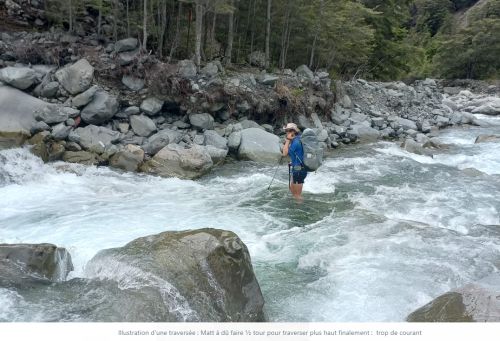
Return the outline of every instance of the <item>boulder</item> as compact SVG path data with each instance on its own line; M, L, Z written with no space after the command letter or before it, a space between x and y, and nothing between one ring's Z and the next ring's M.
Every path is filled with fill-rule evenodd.
M16 146L20 146L30 136L30 132L36 123L34 112L41 111L50 104L14 88L0 84L0 149L10 148Z
M180 77L185 78L191 79L196 77L197 73L197 69L196 65L192 60L186 59L187 60L182 60L178 62L178 73Z
M148 290L160 305L168 307L167 321L216 322L256 322L266 320L263 310L264 300L253 270L248 249L235 233L227 231L210 229L176 232L166 232L136 239L122 247L100 251L86 266L86 276L108 282L133 283L136 291Z
M36 82L37 78L36 73L33 69L26 67L6 67L0 70L0 81L10 85L18 89L24 90L32 86Z
M182 138L182 134L177 131L172 130L168 129L164 129L149 137L144 147L145 152L150 155L154 155L166 146L171 143L176 144L180 142Z
M55 74L56 78L66 91L73 95L78 94L88 89L92 83L93 77L94 69L89 63L86 59L81 59L75 63L62 69L58 70Z
M228 153L228 149L221 149L211 145L207 145L206 147L205 145L205 150L207 151L211 158L214 165L215 166L219 165L223 163Z
M261 51L255 51L248 55L248 60L251 65L254 66L261 68L265 68L266 66L266 60L265 53Z
M500 136L498 135L490 135L482 134L477 137L475 141L476 144L480 143L491 142L500 142Z
M241 131L235 131L231 133L228 138L228 147L231 152L236 152L238 149L240 145L241 141L241 135L242 137Z
M115 44L114 49L116 53L124 52L128 51L132 51L136 49L138 45L138 40L135 38L127 38L117 41Z
M124 150L118 152L113 155L110 159L110 166L128 171L134 171L134 172L138 170L141 163L143 162L145 153L140 147L134 145L128 144L130 145L125 146Z
M41 89L40 94L41 97L46 98L54 98L57 94L59 90L59 83L57 82L48 82L48 83L44 85Z
M214 62L210 62L206 64L206 66L201 69L200 72L203 75L210 78L217 76L219 69L215 63Z
M158 152L152 159L144 163L141 169L143 172L155 174L164 177L177 177L185 179L193 179L198 178L209 172L213 165L212 159L209 154L203 146L193 145L188 149L176 144L169 144Z
M216 131L212 130L206 130L204 133L204 145L209 146L213 146L219 149L228 150L228 145L227 147L228 142L225 138L219 135Z
M378 130L374 129L367 125L362 123L352 125L348 131L346 133L353 136L358 140L362 142L369 142L376 141L380 136L380 134Z
M500 273L497 272L476 282L464 286L453 290L440 296L409 315L406 320L409 322L500 322Z
M69 118L69 113L60 106L51 104L46 106L39 111L35 112L35 119L38 121L42 121L48 124L52 124L64 122Z
M68 136L72 128L71 126L67 126L63 123L59 123L59 124L53 127L51 133L51 135L54 139L59 140L65 140Z
M83 107L89 103L93 98L98 89L98 87L94 85L88 89L74 97L71 101L72 106L79 108Z
M432 154L431 152L425 149L424 149L423 145L417 142L412 139L408 138L401 144L401 148L411 153L417 154L420 155L424 155L431 156Z
M97 165L101 160L97 154L85 151L65 151L62 157L63 161L70 163L77 163L87 165Z
M121 66L125 66L130 64L140 57L140 49L135 49L137 50L123 52L118 54L117 57L118 64Z
M203 114L193 114L189 116L189 120L191 125L199 130L212 130L214 127L214 119L210 114L206 113L201 113Z
M85 106L85 107L81 112L81 117L84 122L88 124L93 124L98 125L103 123L107 121L113 117L118 110L118 103L117 99L113 96L104 91L98 90L94 95L91 102Z
M408 130L410 129L414 130L418 130L417 124L413 121L406 119L402 118L398 118L397 121L397 122L404 130Z
M267 74L260 75L257 79L259 82L265 85L274 86L279 79L279 77L278 76L266 73Z
M60 248L51 244L0 244L0 287L25 285L32 281L44 281L59 282L65 280L69 272L73 270L73 267L70 255L65 248Z
M305 79L311 81L314 79L314 74L309 68L307 65L300 65L295 71L295 72L297 75L297 77Z
M150 116L157 114L162 108L164 103L165 102L155 97L150 97L146 99L141 103L140 108L143 112Z
M134 91L138 91L144 88L145 84L145 80L136 77L125 75L122 78L122 84L123 84L130 90Z
M155 123L148 117L144 115L132 115L134 116L130 116L130 124L132 128L132 129L136 135L146 137L150 136L150 135L157 130Z
M478 107L473 110L472 113L476 114L493 115L500 115L500 102L498 106L494 106L490 104L486 104Z
M281 157L279 136L266 132L265 130L257 128L249 128L241 131L241 141L238 150L238 158L244 160L248 160L260 162L277 162Z
M120 133L107 128L93 125L89 125L83 128L78 128L70 132L68 139L73 142L80 144L83 148L93 152L99 153L103 153L105 149L115 142L120 138Z

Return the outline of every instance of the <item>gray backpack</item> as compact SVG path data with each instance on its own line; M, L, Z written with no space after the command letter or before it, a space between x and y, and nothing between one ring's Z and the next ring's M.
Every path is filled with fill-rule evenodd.
M303 131L301 138L301 142L303 147L304 153L304 159L302 162L308 172L316 171L321 165L323 160L323 150L320 146L316 133L312 129L308 128Z

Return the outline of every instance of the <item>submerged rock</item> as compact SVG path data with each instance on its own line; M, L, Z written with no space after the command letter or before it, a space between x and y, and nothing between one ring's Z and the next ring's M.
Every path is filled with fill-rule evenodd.
M451 291L435 299L426 305L412 313L407 318L407 322L500 322L500 273L495 273L476 282Z
M488 135L484 134L478 136L475 141L475 144L489 142L500 142L500 136L498 135Z
M167 321L255 322L265 320L263 310L264 300L258 283L255 277L247 247L233 232L214 229L203 229L179 232L166 232L137 239L120 248L109 249L99 252L88 264L86 268L87 276L95 279L116 281L124 288L134 288L134 292L144 294L144 303L153 301L168 308ZM142 307L129 306L134 311Z

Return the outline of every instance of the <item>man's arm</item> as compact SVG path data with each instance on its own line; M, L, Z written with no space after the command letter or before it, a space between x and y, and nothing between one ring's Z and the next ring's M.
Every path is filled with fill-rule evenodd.
M291 141L287 138L284 145L282 150L282 154L283 156L287 156L289 152L290 143Z

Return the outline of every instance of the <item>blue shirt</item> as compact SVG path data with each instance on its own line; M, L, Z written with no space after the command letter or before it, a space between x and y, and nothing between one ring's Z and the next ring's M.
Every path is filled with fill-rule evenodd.
M297 135L291 142L289 146L288 154L290 157L292 166L298 166L303 164L304 154L303 148L300 139L300 135Z

